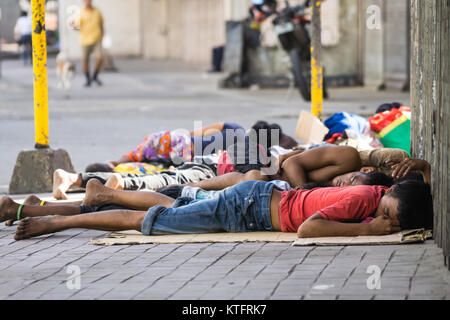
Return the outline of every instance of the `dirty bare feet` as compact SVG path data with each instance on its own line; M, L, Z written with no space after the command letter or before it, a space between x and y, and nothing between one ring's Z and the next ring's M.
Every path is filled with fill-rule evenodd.
M109 178L105 184L106 187L117 190L124 190L125 184L124 185L124 180L120 174L116 173Z
M14 202L11 198L4 196L0 201L0 223L5 221L14 220L16 217L17 210L19 206L18 204Z
M81 180L79 174L70 173L61 169L56 169L53 175L53 197L58 200L67 200L68 198L66 192L70 187L77 184L81 184Z
M42 201L40 198L35 195L30 195L26 197L23 203L25 204L23 205L40 205Z
M13 226L15 221L17 220L15 219L12 219L5 221L5 226L9 227Z
M28 195L30 196L26 197L23 203L25 205L40 205L42 201L40 198L34 195ZM5 226L12 226L16 220L16 217L12 218L14 219L10 219L6 221L5 222Z
M92 206L100 206L106 204L111 203L113 198L112 191L114 191L109 188L104 186L101 182L96 179L92 179L87 182L86 188L86 192L85 197L81 205Z
M56 232L62 229L58 222L63 220L66 217L56 216L47 216L43 217L31 217L25 218L20 221L15 233L14 240L21 240L42 235Z

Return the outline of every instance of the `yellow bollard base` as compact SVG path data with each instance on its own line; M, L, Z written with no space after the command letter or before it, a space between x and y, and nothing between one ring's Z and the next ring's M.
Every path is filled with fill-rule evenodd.
M18 156L9 187L9 194L47 193L52 192L53 178L53 174L56 169L62 169L71 172L76 172L75 171L68 153L63 149L53 150L48 148L46 149L41 149L21 151Z

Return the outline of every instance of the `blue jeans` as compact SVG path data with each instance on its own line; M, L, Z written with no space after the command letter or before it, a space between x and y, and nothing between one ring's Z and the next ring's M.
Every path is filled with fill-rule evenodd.
M247 181L234 186L221 192L217 198L206 200L196 200L189 198L178 198L171 208L167 208L160 206L156 206L149 209L142 223L141 230L143 234L148 235L203 233L233 232L274 231L271 221L270 208L270 204L272 192L275 185L264 181Z
M181 192L181 197L189 197L198 200L205 200L210 199L217 198L223 190L213 190L207 191L197 187L183 186ZM273 180L268 182L276 185L279 190L284 191L288 191L293 189L286 181L277 180Z

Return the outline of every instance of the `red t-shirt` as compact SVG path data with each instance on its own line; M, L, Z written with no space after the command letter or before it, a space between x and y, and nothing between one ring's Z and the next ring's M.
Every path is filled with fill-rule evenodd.
M316 213L320 214L325 219L335 221L340 221L356 219L365 219L376 212L379 202L388 188L379 186L363 186L355 186L336 188L318 188L311 190L294 190L282 192L281 202L279 208L279 215L281 230L284 232L296 232L301 224L310 217Z
M217 174L218 176L233 172L237 172L236 171L234 167L233 162L227 151L223 151L222 155L219 158L218 164L217 167ZM259 150L259 154L264 163L268 163L268 161L266 153L264 147L259 144L258 146Z
M218 176L226 174L231 172L235 172L230 156L229 156L227 151L223 151L223 152L220 158L219 159L217 169L217 174Z

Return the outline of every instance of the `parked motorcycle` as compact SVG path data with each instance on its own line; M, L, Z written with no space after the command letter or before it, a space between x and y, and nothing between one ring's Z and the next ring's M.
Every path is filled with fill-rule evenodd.
M285 0L286 7L280 11L276 10L277 4L275 0L254 0L254 5L250 8L251 15L256 23L260 22L272 15L276 15L273 21L274 31L278 38L282 48L288 53L292 66L293 75L297 86L303 98L307 101L311 101L311 40L308 26L311 22L306 14L306 10L309 6L310 0L306 0L304 4L295 6L290 6L289 1ZM324 98L328 98L328 94L325 80L324 79Z

